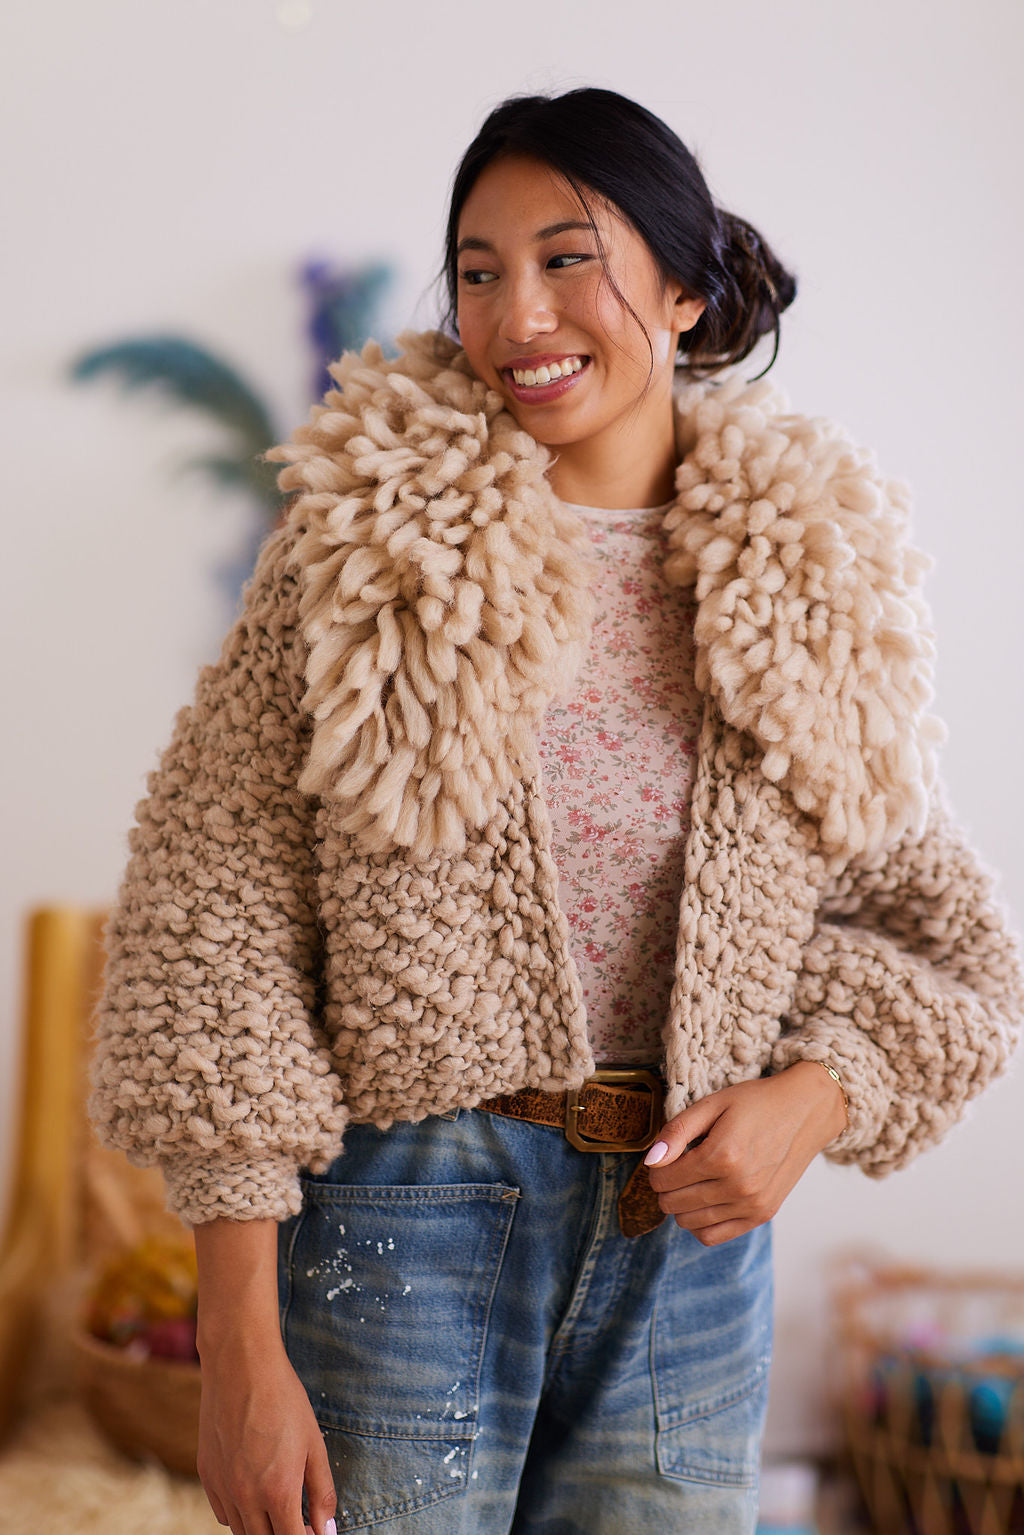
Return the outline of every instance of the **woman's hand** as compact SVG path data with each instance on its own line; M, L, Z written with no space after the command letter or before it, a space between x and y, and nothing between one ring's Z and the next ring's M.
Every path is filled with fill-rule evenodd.
M314 1535L336 1535L333 1524L337 1501L326 1447L306 1392L288 1359L279 1327L276 1260L278 1227L270 1219L247 1222L216 1220L194 1227L199 1283L197 1339L202 1375L198 1461L199 1475L216 1519L237 1535L303 1535L302 1494L304 1489Z
M815 1156L847 1126L842 1089L818 1063L798 1062L780 1074L728 1087L697 1101L665 1125L647 1161L662 1143L667 1149L650 1167L650 1180L661 1208L705 1245L714 1246L749 1231L772 1218Z
M203 1362L198 1467L200 1478L216 1518L238 1535L304 1535L300 1496L305 1486L311 1520L318 1535L327 1528L336 1508L336 1496L324 1441L304 1389L278 1340L231 1340L219 1349L207 1350Z

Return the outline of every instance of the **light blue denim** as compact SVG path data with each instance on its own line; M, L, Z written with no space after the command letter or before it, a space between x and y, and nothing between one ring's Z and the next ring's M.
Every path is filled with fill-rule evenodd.
M323 1176L306 1178L304 1210L281 1227L279 1249L280 1314L284 1341L324 1432L338 1491L338 1532L384 1526L388 1535L667 1535L750 1535L756 1525L757 1479L771 1349L771 1264L769 1227L709 1249L667 1219L654 1232L626 1240L618 1226L616 1198L641 1154L589 1154L574 1149L559 1131L475 1109L381 1131L366 1125L349 1127L345 1151Z

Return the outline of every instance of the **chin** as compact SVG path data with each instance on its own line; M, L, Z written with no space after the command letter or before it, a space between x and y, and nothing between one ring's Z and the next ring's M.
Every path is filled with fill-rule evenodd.
M581 423L567 412L541 406L529 406L505 394L505 407L522 428L530 433L537 441L548 444L566 445L580 441L591 434Z

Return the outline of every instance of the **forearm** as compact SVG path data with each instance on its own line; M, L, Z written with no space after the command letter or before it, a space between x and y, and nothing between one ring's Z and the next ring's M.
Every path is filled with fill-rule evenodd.
M202 1362L210 1362L224 1349L263 1351L270 1345L280 1344L277 1273L277 1222L270 1220L240 1221L219 1219L193 1227L198 1269L198 1301L197 1344Z
M199 1279L198 1345L203 1374L197 1467L217 1520L241 1535L302 1535L302 1493L306 1493L310 1524L316 1535L336 1535L328 1523L337 1504L325 1443L303 1386L286 1357L279 1325L277 1275L277 1223L271 1220L236 1221L219 1219L194 1227Z

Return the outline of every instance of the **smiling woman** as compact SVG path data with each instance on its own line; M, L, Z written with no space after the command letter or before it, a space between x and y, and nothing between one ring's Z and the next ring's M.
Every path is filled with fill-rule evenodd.
M579 200L562 177L537 160L514 155L497 158L481 174L467 197L459 219L457 316L460 339L476 375L504 393L517 417L536 440L560 450L550 483L565 500L602 505L611 489L624 505L654 505L670 494L675 465L671 400L679 335L692 329L706 304L662 276L647 245L623 217L599 202L586 222L579 219ZM628 447L634 468L623 478L623 450Z
M1007 1061L1024 1008L1020 955L992 886L948 810L938 782L923 560L906 542L907 495L832 423L795 413L768 381L734 371L794 298L795 282L751 225L716 208L694 159L666 124L612 91L508 100L491 113L457 170L448 221L446 321L389 358L374 344L333 364L334 387L274 458L291 505L262 556L217 665L205 669L138 810L130 863L110 922L91 1102L101 1137L164 1170L171 1205L195 1226L203 1387L199 1468L215 1515L237 1535L297 1535L384 1526L390 1535L611 1535L656 1528L751 1535L771 1344L770 1219L818 1153L883 1175L935 1142Z
M551 481L568 500L607 506L612 485L621 505L649 505L669 495L676 461L671 430L671 397L678 364L692 376L741 361L767 331L779 338L779 315L795 297L796 283L752 225L715 207L700 169L688 149L664 123L637 104L612 92L582 89L558 98L513 98L493 111L463 158L454 182L447 231L444 273L449 303L447 322L457 332L478 376L495 382L514 407L540 407L573 395L559 410L515 413L539 441L560 449ZM628 440L631 454L650 448L666 467L651 481L651 470L622 484L623 448ZM566 358L572 368L570 385L561 383ZM552 388L551 363L561 370Z

